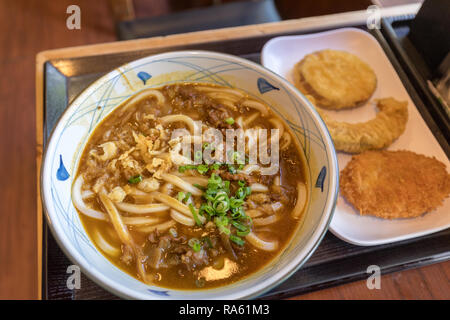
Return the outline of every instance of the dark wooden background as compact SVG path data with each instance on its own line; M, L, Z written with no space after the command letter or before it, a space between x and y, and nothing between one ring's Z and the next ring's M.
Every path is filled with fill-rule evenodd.
M39 51L63 47L115 41L114 21L107 1L45 0L0 0L0 199L0 299L33 299L37 297L36 207L35 124L35 56ZM296 297L293 299L450 299L450 261L422 268L383 276L381 290L368 290L364 280ZM369 1L350 1L316 0L313 5L308 1L277 1L278 7L283 17L290 18L324 14L349 10L364 9ZM153 1L135 0L136 15L142 17L169 13L174 9L178 10L185 9L174 6L174 1L164 0ZM66 25L66 7L75 3L81 7L81 30L67 30ZM206 1L192 1L193 5L205 5Z

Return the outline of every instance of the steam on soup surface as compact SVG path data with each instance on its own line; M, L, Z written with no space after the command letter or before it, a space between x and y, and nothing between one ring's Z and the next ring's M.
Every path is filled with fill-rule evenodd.
M115 265L143 282L176 289L210 288L234 282L260 269L280 252L294 233L307 201L306 183L303 159L290 131L279 118L274 115L266 105L239 90L205 84L190 83L169 85L158 89L147 89L130 98L104 119L93 132L82 154L72 192L72 199L87 232L99 250ZM262 164L258 155L257 163L249 163L252 147L266 145L270 149L275 138L279 144L279 163L273 172L266 173L270 164ZM233 164L226 163L225 140L227 129L243 129L245 143L244 152L228 151L229 159L234 160ZM210 129L216 129L223 134L223 140L214 140ZM268 128L267 139L251 134ZM173 134L180 130L184 133L176 138ZM232 146L237 148L237 139L232 139ZM184 155L183 150L191 151L191 156ZM274 132L269 129L278 129L278 137Z

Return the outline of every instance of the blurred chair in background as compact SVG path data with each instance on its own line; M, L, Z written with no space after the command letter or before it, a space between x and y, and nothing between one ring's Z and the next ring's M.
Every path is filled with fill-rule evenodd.
M168 5L168 11L174 13L146 18L136 18L134 4L132 0L110 0L110 4L116 23L116 29L119 40L125 40L189 32L245 25L279 21L281 20L273 0L233 1L164 1L159 1L161 6ZM189 10L188 4L195 8Z

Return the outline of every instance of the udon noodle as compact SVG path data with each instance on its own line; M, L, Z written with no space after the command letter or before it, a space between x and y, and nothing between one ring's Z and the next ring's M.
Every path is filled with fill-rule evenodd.
M208 288L227 284L239 280L261 268L280 253L294 233L308 201L308 195L302 154L289 128L263 102L251 97L241 90L206 84L188 83L170 85L156 89L146 89L128 99L105 118L93 132L84 149L72 189L72 199L88 234L99 250L113 263L131 275L146 283L179 289ZM267 168L274 164L265 164L250 154L257 145L267 147L272 155L279 144L279 159L272 174L265 174ZM233 137L231 153L225 144L225 137L230 129L241 130L245 147L238 152L239 136ZM259 133L268 131L265 141ZM217 132L223 136L219 139L210 132Z

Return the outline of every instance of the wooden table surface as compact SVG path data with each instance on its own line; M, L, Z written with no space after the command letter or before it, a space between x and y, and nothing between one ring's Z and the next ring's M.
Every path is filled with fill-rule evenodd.
M56 1L22 0L0 0L0 69L2 73L0 80L0 246L0 299L37 299L38 285L36 273L37 252L36 243L36 204L35 97L35 57L38 52L48 49L115 41L114 25L108 9L106 1L86 1L60 0ZM299 296L293 299L450 299L450 260L444 263L382 276L381 290L368 290L364 280ZM67 30L66 25L66 7L72 4L77 4L81 7L82 15L81 30ZM164 0L153 8L148 4L149 11L157 13L165 13Z

